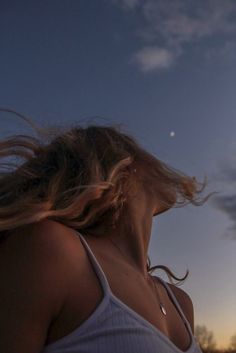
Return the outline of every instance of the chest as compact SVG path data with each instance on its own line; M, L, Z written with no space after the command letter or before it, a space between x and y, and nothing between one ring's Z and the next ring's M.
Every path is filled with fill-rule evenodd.
M187 329L179 313L164 287L159 285L157 294L154 289L149 286L142 280L140 276L123 263L119 263L112 261L112 257L104 257L93 247L93 252L103 271L106 277L113 295L116 297L130 309L155 327L166 336L179 348L184 352L189 347L191 339ZM52 324L48 332L46 344L52 343L67 335L80 326L85 321L89 318L103 299L104 293L100 281L88 256L86 256L83 268L83 275L79 274L78 267L75 266L68 297L62 311L56 320ZM165 317L160 309L159 304L160 300L164 304L167 314Z

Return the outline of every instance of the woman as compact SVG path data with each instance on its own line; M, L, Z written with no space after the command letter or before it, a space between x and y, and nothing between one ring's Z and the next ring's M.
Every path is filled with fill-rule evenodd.
M0 184L0 233L1 237L0 252L0 352L11 353L78 353L82 352L101 353L116 352L129 353L202 352L194 337L193 305L188 293L174 285L171 276L180 280L165 266L150 267L148 252L153 217L166 211L177 204L183 205L186 200L195 205L202 205L211 194L198 202L194 196L205 188L197 189L197 181L170 167L143 149L136 140L117 126L76 126L67 130L38 128L27 118L12 111L29 122L40 135L41 139L24 135L12 136L0 142L0 157L16 155L26 159L13 170L1 173ZM172 284L150 273L157 267L166 270ZM178 202L179 195L183 200Z

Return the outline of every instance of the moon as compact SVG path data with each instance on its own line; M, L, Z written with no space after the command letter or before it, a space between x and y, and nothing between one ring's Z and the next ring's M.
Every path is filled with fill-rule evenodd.
M175 136L175 132L173 131L170 132L170 137L174 137Z

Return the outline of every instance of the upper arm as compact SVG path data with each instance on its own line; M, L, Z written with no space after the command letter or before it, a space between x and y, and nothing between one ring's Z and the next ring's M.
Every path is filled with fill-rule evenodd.
M48 227L42 224L37 227L26 227L24 231L14 232L17 233L12 235L0 246L0 352L9 353L39 353L42 349L45 343L49 327L52 321L59 313L64 303L67 292L68 266L66 252L66 240L62 242L62 236L57 236L52 234L48 234Z
M194 333L194 310L193 303L190 297L185 291L178 287L172 284L168 283L175 295L191 327L193 335Z

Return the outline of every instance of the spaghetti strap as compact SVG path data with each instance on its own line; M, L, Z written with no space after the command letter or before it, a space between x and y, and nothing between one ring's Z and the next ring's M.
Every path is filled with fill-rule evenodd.
M82 243L85 247L85 249L86 249L90 259L91 259L92 263L92 264L97 275L100 280L103 289L104 295L105 298L108 294L111 294L111 290L107 279L105 274L100 265L93 252L82 234L75 230L75 231L79 236L82 242Z
M140 318L138 319L144 320L142 317L135 312L118 298L115 296L111 290L109 283L104 272L90 247L86 241L84 236L82 236L82 234L75 230L75 231L79 236L83 245L84 245L87 252L94 268L95 272L100 280L101 284L104 294L104 300L110 297L124 307L134 314ZM193 335L191 327L187 319L184 314L182 309L179 304L173 292L166 282L162 279L161 278L154 275L153 277L155 277L163 283L163 284L173 301L184 322L185 325L187 325L188 330L191 336L193 337ZM149 324L151 327L150 323Z
M191 334L191 336L193 336L192 329L189 322L184 313L174 293L168 284L161 278L156 276L152 276L158 278L164 286L172 299L185 324L187 325L189 330Z
M97 352L110 353L111 351L129 353L134 352L151 353L155 352L170 353L202 353L202 352L192 334L190 326L169 286L165 282L161 280L169 295L172 299L184 321L192 338L190 346L184 351L177 347L173 341L155 326L113 294L105 274L93 252L83 235L75 230L75 234L80 238L83 247L84 247L95 273L97 276L104 292L104 296L102 300L88 318L70 333L56 341L48 344L41 353L56 353L64 351L77 352L86 352L91 353L95 351Z

